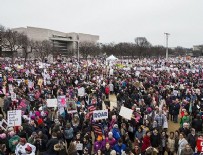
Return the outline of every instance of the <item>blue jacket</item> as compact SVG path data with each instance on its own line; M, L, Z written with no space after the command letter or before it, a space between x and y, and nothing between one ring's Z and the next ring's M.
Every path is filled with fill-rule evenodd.
M113 137L118 141L121 137L120 131L116 128L113 128L112 133L113 133Z
M124 152L126 149L126 145L124 144L123 143L120 147L117 143L113 148L113 150L115 150L117 154L121 155L123 150Z

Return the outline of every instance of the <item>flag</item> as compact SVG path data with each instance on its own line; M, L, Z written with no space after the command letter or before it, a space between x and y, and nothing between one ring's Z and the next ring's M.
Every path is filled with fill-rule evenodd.
M88 108L89 113L91 113L92 114L95 109L96 111L96 106L94 105L89 105Z
M102 125L100 124L92 123L92 127L94 132L96 133L94 134L102 135L103 134L102 129Z

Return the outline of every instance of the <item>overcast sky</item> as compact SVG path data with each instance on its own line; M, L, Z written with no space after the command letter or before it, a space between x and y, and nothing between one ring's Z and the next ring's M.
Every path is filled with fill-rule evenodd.
M106 43L111 42L133 42L135 37L145 37L154 45L165 45L165 39L164 32L170 33L169 40L169 47L181 46L186 47L191 47L194 45L203 44L203 0L0 0L0 24L11 28L31 26L47 28L64 32L78 32L82 33L95 34L100 36L100 42Z

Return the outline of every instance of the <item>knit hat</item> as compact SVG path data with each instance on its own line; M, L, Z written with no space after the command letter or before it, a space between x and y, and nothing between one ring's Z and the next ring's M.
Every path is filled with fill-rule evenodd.
M113 128L118 128L118 125L116 124L114 124Z
M26 148L25 149L25 150L31 152L32 150L32 149L28 144Z
M114 134L111 132L110 133L109 131L108 136L112 135L111 136Z
M102 139L102 135L98 135L97 140L97 141L101 141Z
M10 137L12 137L16 134L14 133L16 132L12 131L10 132L9 133Z
M0 134L0 138L3 139L7 138L6 137L6 135L7 134L4 133Z

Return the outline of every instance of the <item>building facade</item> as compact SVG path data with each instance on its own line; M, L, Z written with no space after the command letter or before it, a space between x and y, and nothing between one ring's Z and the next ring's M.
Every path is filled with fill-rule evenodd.
M43 28L31 27L27 26L29 27L25 27L15 28L11 30L26 34L30 40L39 41L49 40L53 44L53 48L55 48L58 52L59 53L63 55L67 55L71 53L69 52L74 52L74 54L76 54L75 51L76 52L81 41L82 42L90 42L97 43L98 39L99 41L99 37L98 35L94 35L79 33L73 33L75 32L69 33L61 32L53 30Z

